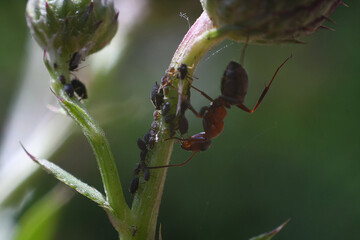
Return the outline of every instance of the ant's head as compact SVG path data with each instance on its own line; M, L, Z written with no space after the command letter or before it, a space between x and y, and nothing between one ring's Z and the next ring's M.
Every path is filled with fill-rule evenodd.
M191 150L192 145L190 140L186 139L185 141L185 139L179 142L181 142L181 146L184 150L188 150L192 151Z
M224 72L221 83L221 90L222 94L221 98L230 104L236 104L243 103L247 92L248 86L248 77L246 72L244 68L238 63L232 60L227 66L226 70Z

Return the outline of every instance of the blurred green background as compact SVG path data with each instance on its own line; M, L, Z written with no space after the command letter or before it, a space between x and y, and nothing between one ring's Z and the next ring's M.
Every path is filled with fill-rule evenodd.
M185 167L169 169L159 217L163 239L246 239L274 228L287 219L292 220L275 239L357 239L360 234L360 113L358 105L360 101L359 63L360 49L357 45L360 39L360 2L348 0L349 8L340 6L331 17L338 24L325 23L330 27L336 28L336 32L320 31L305 39L306 45L257 46L252 44L247 48L245 61L250 83L246 104L253 107L263 88L263 84L270 80L276 68L292 53L293 57L281 70L264 101L255 114L250 115L236 108L229 109L223 134L216 138L208 151L200 153ZM186 21L178 16L180 12L186 12L192 23L201 14L201 5L196 1L153 1L148 18L134 34L126 56L115 71L114 78L97 85L91 92L93 109L97 109L104 105L112 105L106 118L114 117L114 121L104 121L104 127L116 158L123 183L127 189L132 178L132 170L139 159L139 151L136 145L136 139L144 134L150 127L153 109L148 96L152 85L161 78L188 27ZM26 0L4 2L0 10L0 124L3 125L23 72L26 40L29 36L24 15ZM117 239L117 234L110 224L104 211L77 193L63 209L55 239ZM86 139L78 132L68 142L57 155L51 159L83 180L101 189L101 183L94 157ZM220 94L220 81L223 71L230 60L239 60L242 45L226 41L203 59L195 74L198 78L193 84L215 98ZM29 202L28 207L58 182L49 175L41 171L37 178L34 198ZM172 162L182 162L192 154L175 145ZM202 131L202 123L189 112L190 134ZM197 109L210 103L193 91L192 102ZM93 110L95 117L101 122L103 115ZM136 104L127 105L130 98L135 99ZM132 197L126 192L129 203Z

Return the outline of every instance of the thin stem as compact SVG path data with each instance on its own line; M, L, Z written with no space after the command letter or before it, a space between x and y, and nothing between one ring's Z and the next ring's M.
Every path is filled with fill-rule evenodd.
M168 168L164 168L151 171L151 179L147 182L141 182L138 190L135 195L131 211L135 217L135 224L137 231L134 239L151 240L155 238L157 219L162 195ZM192 67L189 70L189 74L192 74L200 60L212 47L219 43L225 38L225 34L221 33L213 26L212 22L205 12L198 19L185 36L174 55L169 68L174 67L176 70L182 62ZM157 133L158 141L150 153L148 159L150 166L157 166L168 165L169 163L173 148L174 140L165 140L170 138L170 132L169 125L164 122L162 115L157 121L160 130ZM170 112L176 112L179 94L178 89L181 90L182 97L187 97L189 87L189 81L181 81L183 85L179 88L179 79L173 76L173 87L167 87L165 90L165 99L170 102L171 109Z
M69 76L68 66L64 64L61 66L58 62L65 62L61 59L57 59L59 67L55 70L51 68L52 64L45 63L52 77L51 84L52 89L64 108L80 127L87 138L94 152L102 179L107 201L113 210L109 215L114 226L114 227L124 235L129 235L131 231L130 226L133 218L130 209L125 200L117 168L111 149L104 132L97 122L92 117L87 111L83 104L73 98L70 98L63 89L63 86L58 79L62 75L68 78Z

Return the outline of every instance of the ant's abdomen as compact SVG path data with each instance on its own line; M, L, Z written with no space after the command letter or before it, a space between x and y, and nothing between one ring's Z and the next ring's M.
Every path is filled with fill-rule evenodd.
M248 77L246 72L244 68L238 63L232 60L227 66L227 67L222 78L221 85L222 98L226 100L229 104L243 103L248 89Z

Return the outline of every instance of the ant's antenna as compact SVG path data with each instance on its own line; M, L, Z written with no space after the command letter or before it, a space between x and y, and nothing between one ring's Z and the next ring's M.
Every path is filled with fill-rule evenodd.
M247 36L246 41L242 50L240 62L240 63L243 67L244 61L245 50L248 44L249 40L249 36Z

